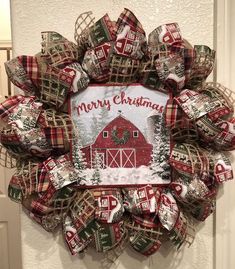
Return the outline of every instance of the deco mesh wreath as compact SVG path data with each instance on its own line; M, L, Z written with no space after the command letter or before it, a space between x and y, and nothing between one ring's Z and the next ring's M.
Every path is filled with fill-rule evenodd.
M130 10L124 9L116 22L111 21L107 14L96 22L91 12L80 14L75 25L75 43L71 42L56 32L42 32L42 51L34 56L19 56L5 63L7 73L11 82L24 91L24 95L11 96L0 105L0 116L5 125L1 132L1 164L7 167L16 169L9 185L9 197L14 201L21 203L31 217L47 231L53 232L62 226L63 235L72 255L82 252L89 246L94 246L98 252L112 253L121 251L128 243L137 251L144 255L150 255L156 252L164 242L170 240L178 248L185 243L190 245L194 238L194 224L198 221L203 221L214 211L217 192L222 183L233 178L232 167L224 152L235 149L235 139L233 111L234 98L232 92L218 83L205 83L206 79L213 69L216 52L203 45L192 46L182 37L177 22L160 26L150 33L147 42L145 33L141 24ZM152 154L152 159L158 158L160 168L165 173L160 173L162 181L166 180L167 184L155 184L154 179L151 184L124 186L102 186L99 171L102 164L101 155L96 154L92 172L93 186L88 187L83 172L87 166L78 139L83 133L82 128L78 128L69 114L68 101L70 97L83 92L92 83L126 86L137 82L145 87L146 91L163 92L170 95L163 113L164 117L159 132L171 134L171 150L162 138L157 154ZM116 145L121 147L131 140L131 133L126 129L121 133L115 127L109 135ZM151 167L153 179L159 171Z

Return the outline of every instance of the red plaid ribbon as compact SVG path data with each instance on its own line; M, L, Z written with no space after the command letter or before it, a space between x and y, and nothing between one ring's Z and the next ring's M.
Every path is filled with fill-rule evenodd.
M27 95L31 95L34 94L35 90L35 87L32 82L23 66L21 62L21 57L17 57L5 63L5 66L6 72L10 81L15 85L24 91Z
M119 17L117 23L117 33L118 33L114 48L114 50L116 54L132 58L133 59L140 59L143 57L147 50L147 46L145 33L142 26L138 20L132 12L127 9L124 9L124 10Z
M44 130L47 141L51 146L54 150L63 150L65 149L65 145L64 140L65 142L64 128L58 127L45 127Z
M27 155L27 153L25 153L25 149L22 147L22 143L20 141L19 137L15 131L13 130L9 130L6 132L7 131L2 131L0 134L0 141L2 145L14 155L23 155L20 157Z
M125 8L123 12L120 15L117 21L117 28L120 28L122 24L126 25L125 24L129 25L135 29L139 32L143 34L145 34L145 33L141 24L136 17L129 9Z
M38 64L37 59L35 56L28 56L22 55L24 56L19 56L19 60L23 67L26 73L34 85L34 86L38 87L39 83L40 73Z
M0 104L0 118L3 119L8 116L21 101L24 100L25 97L21 95L16 95L18 96L14 96L9 98Z
M169 98L171 99L168 99L165 109L165 113L166 125L168 127L174 127L177 120L178 120L181 113L180 112L180 108L173 98Z

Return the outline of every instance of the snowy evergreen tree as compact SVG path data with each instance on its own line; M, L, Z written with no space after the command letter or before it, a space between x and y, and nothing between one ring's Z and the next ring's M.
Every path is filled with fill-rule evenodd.
M98 123L99 131L100 131L106 126L109 121L109 113L106 107L103 107L100 112L98 116Z
M92 142L94 142L94 141L97 136L101 131L110 121L109 111L108 111L107 107L102 107L104 108L101 108L99 113L97 114L93 114L91 120L91 131L90 136L92 139L91 143ZM103 99L107 99L108 95L108 90L107 88L104 94Z
M81 150L81 144L78 139L76 139L73 141L72 158L73 164L75 168L79 171L79 180L85 180L85 173L84 171L86 170L87 164L85 160L84 154Z
M76 125L78 126L78 130L77 130L81 146L85 146L91 142L91 138L89 136L87 132L86 127L84 123L80 118L79 116L76 121Z
M162 180L169 180L170 178L170 166L168 162L170 153L170 143L169 130L166 128L165 123L165 118L163 114L160 123L156 122L155 142L156 142L153 148L152 161L150 168L152 170L152 174L155 178L155 176L159 176Z
M95 142L94 141L97 136L99 132L99 125L97 117L95 114L93 114L91 120L91 131L90 136L91 138L91 142Z
M99 185L97 184L101 183L100 175L100 171L102 168L102 160L99 154L96 151L93 164L94 172L92 176L92 179L91 179L93 183L93 185Z

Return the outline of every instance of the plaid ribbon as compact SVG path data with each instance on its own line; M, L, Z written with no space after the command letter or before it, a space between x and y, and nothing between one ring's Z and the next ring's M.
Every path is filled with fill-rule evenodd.
M129 25L135 29L139 32L143 34L145 34L145 33L141 24L134 14L128 9L126 7L123 12L120 14L116 24L118 30L122 25Z
M5 62L5 66L6 72L10 81L16 86L23 90L27 95L32 95L35 93L36 89L29 76L23 66L21 61L24 56L20 56L12 59L9 61Z
M66 65L64 64L69 64L76 61L81 57L81 53L78 49L77 45L72 42L68 40L58 33L53 31L46 31L41 33L42 40L41 45L42 45L41 52L41 57L43 57L49 65L56 67L60 67Z
M195 57L195 51L191 44L188 41L184 39L183 41L184 49L183 48L184 54L184 60L185 78L185 84L190 79L190 75L194 61Z
M143 57L147 50L147 46L145 33L142 26L138 20L135 16L130 10L126 9L124 9L124 10L120 15L117 22L117 38L114 45L114 52L119 55L127 57L131 57L133 59L140 59Z
M21 95L16 95L18 96L13 96L9 98L8 98L3 102L0 105L0 118L5 120L5 118L11 114L14 109L25 97Z
M209 47L201 45L196 45L198 46L194 46L195 56L192 66L192 69L190 73L190 78L187 84L186 83L186 88L193 89L200 87L209 75L213 69L215 60L215 51L210 49Z
M65 141L66 139L64 133L64 128L60 127L48 127L44 128L46 139L49 144L56 153L65 152Z
M110 71L109 82L112 83L120 83L129 84L137 81L140 69L140 61L138 60L133 59L117 55L114 54L111 58L110 67Z
M24 69L27 75L31 81L33 85L37 88L40 82L39 80L40 76L40 70L37 58L36 56L28 56L22 55L24 56L19 56L19 61Z
M188 219L184 216L182 212L180 212L179 216L173 229L170 233L170 238L174 245L176 245L177 249L178 249L185 243L186 243L190 246L193 243L195 235L195 231L193 227L189 224Z
M9 129L7 130L5 130L1 131L0 136L0 141L1 143L9 152L11 154L14 156L19 156L24 157L28 156L28 153L26 153L24 148L23 148L18 135L17 134L15 130Z
M176 99L171 98L167 100L167 103L165 107L165 117L166 127L174 127L176 123L177 120L180 119L182 114L180 109L178 105L175 100Z
M161 82L157 74L154 64L149 60L150 61L143 61L141 65L141 67L140 74L141 78L140 82L145 86L149 88L155 89L161 91L166 91L164 84Z
M79 237L81 238L82 242L86 242L92 240L93 237L96 230L99 229L100 225L98 223L95 219L95 210L96 210L94 197L93 196L91 192L87 190L85 190L82 194L78 193L72 204L70 208L70 213L74 224L78 232Z

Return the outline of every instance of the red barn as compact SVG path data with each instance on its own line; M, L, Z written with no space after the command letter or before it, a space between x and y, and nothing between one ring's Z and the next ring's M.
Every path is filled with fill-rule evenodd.
M142 165L148 166L150 164L153 146L147 142L144 136L141 132L133 123L126 119L121 115L119 115L106 126L99 134L93 144L82 148L82 152L84 153L88 168L94 167L94 160L97 153L101 162L101 167L106 168L106 167L117 168L123 167L126 168L139 167Z

